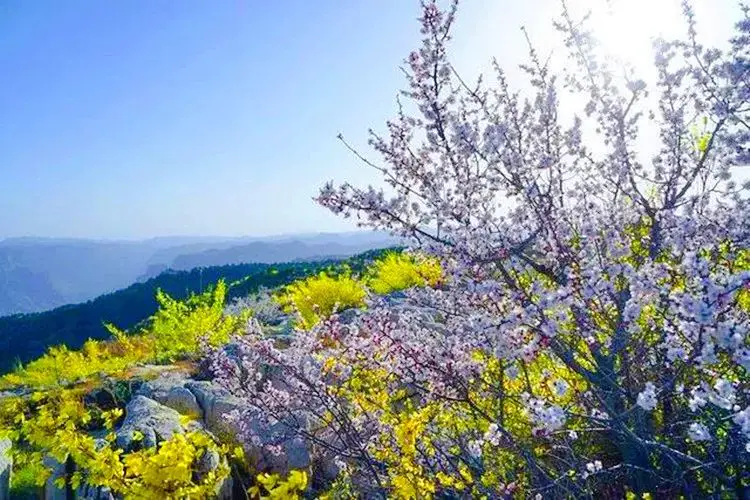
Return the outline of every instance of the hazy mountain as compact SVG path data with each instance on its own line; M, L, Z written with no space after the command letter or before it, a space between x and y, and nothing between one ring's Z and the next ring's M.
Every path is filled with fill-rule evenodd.
M158 249L158 244L147 242L132 243L126 242L100 242L76 240L43 240L19 239L0 242L0 315L22 312L34 312L69 303L85 301L106 292L127 286L144 270L150 257Z
M306 260L325 257L347 257L375 247L383 247L395 244L391 239L376 242L344 244L340 243L310 244L300 240L272 242L254 242L242 245L237 245L222 249L211 249L197 253L178 256L169 267L176 270L187 270L199 267L204 267L228 264L236 264L249 262L270 263Z
M49 309L63 302L64 298L58 293L46 274L32 271L25 267L14 265L7 255L3 255L0 251L0 316L5 312L26 312L40 309ZM3 307L10 308L4 312Z
M261 237L162 237L139 241L105 241L49 238L14 238L0 241L0 316L43 311L67 304L83 302L113 291L124 288L137 281L145 281L168 269L188 270L193 268L255 262L260 263L284 262L348 256L371 249L392 245L396 241L382 233L359 232L326 233Z

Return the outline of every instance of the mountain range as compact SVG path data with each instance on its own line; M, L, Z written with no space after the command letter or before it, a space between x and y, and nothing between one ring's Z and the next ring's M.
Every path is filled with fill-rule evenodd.
M126 287L136 282L144 282L167 270L187 271L195 268L233 264L294 262L347 257L365 251L394 245L397 241L385 233L358 232L285 235L269 237L166 237L137 241L106 241L44 238L13 238L0 241L0 317L14 314L39 312L70 304L80 303Z

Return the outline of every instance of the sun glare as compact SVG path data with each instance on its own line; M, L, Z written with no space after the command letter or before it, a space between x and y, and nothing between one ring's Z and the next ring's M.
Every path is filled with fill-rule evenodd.
M636 69L642 69L650 65L652 60L652 40L662 37L669 39L677 37L684 33L686 27L679 0L576 0L569 3L576 12L591 12L591 26L595 36L601 43L605 52L609 55L631 65Z

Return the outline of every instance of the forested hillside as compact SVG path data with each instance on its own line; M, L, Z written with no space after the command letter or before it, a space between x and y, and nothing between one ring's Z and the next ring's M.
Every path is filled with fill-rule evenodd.
M274 264L242 264L199 268L188 271L168 271L143 283L136 283L126 288L81 304L65 306L47 312L0 317L0 372L5 372L18 362L26 362L39 356L51 345L64 344L71 348L78 348L88 339L102 339L110 337L103 323L113 323L122 328L130 328L154 313L157 307L155 293L158 288L176 299L186 298L190 293L199 293L209 285L223 279L229 284L228 298L241 297L257 290L262 287L273 288L328 267L337 261L327 260L318 262L305 262ZM355 268L380 251L370 251L346 261Z

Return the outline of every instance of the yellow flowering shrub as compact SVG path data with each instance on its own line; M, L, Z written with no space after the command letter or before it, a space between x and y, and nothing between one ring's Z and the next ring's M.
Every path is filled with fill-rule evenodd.
M46 354L13 372L0 377L0 388L23 386L36 388L57 387L84 381L90 378L118 374L139 363L170 361L199 351L201 340L212 346L221 345L242 328L249 316L250 311L237 315L223 315L223 309L227 290L224 282L220 281L216 286L201 294L195 294L182 301L177 300L159 290L156 294L159 308L144 328L130 335L110 324L105 325L114 338L108 341L88 340L80 350L72 350L64 346L51 347Z
M46 354L19 369L0 378L0 387L10 388L21 385L36 388L62 386L85 380L95 375L107 375L119 372L139 362L145 362L153 357L153 343L151 339L140 337L124 337L110 342L98 341L89 339L79 351L71 350L64 346L52 346Z
M213 346L222 344L245 323L247 315L227 316L223 314L226 286L221 282L202 294L178 301L159 291L156 296L160 307L145 327L130 335L108 324L113 337L110 341L88 340L78 352L62 346L52 348L42 357L0 379L0 388L10 389L24 387L36 390L29 396L0 399L0 436L12 439L16 470L23 471L24 484L13 483L28 490L31 479L39 486L44 484L51 472L43 461L48 457L75 464L75 472L68 477L58 478L58 487L69 485L74 489L83 484L105 487L125 498L203 498L211 495L229 472L227 461L222 459L218 469L198 475L197 463L205 453L219 453L222 457L226 455L226 447L218 445L207 433L195 431L177 435L157 447L126 453L116 447L113 429L123 414L121 407L106 411L84 404L84 395L98 384L103 377L112 376L127 377L129 368L142 363L171 360L198 352L202 340ZM97 441L90 433L94 430L106 432L106 439Z
M159 308L139 335L152 339L154 346L154 358L158 361L167 361L199 351L201 340L214 347L224 343L246 323L249 313L233 316L223 314L227 290L226 283L222 280L202 294L192 294L184 300L176 300L159 289L156 296ZM123 336L122 332L111 326L110 330L116 336Z
M75 489L84 483L91 486L109 488L113 493L127 499L202 498L213 495L217 488L230 472L225 460L221 459L218 469L197 475L199 461L205 453L218 453L222 458L227 452L226 448L215 443L212 437L201 431L193 431L175 435L155 448L148 448L128 453L116 447L113 428L124 413L119 407L109 411L86 407L82 399L83 391L77 388L35 393L29 398L16 397L4 399L0 404L0 437L9 437L13 442L13 451L18 465L27 470L35 470L37 486L42 486L49 477L50 471L44 464L45 457L52 457L60 463L72 462L76 470L69 476L56 479L56 487L63 488L68 484ZM98 429L106 432L104 441L97 441L89 431Z
M249 493L251 498L255 499L284 500L296 500L300 499L307 488L308 484L308 476L305 471L297 470L291 470L287 476L283 478L278 474L273 474L263 473L256 476L256 485L250 488Z
M378 294L386 294L418 286L436 286L442 279L442 270L438 261L432 257L396 252L388 252L384 257L375 261L368 270L365 280L368 288Z
M467 389L466 398L445 398L422 403L410 397L407 388L395 389L399 384L388 371L352 366L350 377L329 390L332 395L343 401L351 419L375 415L385 429L372 440L368 448L369 453L385 467L389 497L401 499L428 499L444 494L482 498L483 491L497 491L507 487L511 491L523 491L529 481L518 453L501 442L495 445L484 441L480 451L483 467L479 471L466 454L469 441L481 438L490 430L490 422L502 422L504 430L512 435L514 443L527 448L532 457L540 459L550 452L544 440L536 439L535 426L524 395L541 398L576 412L575 395L585 391L588 386L582 378L551 356L541 355L529 362L503 363L494 356L478 351L474 356L483 368ZM326 373L335 374L345 368L336 358L327 358L322 366ZM455 465L452 470L445 468L428 469L421 464L446 459ZM445 442L456 443L449 450L451 456L437 455L437 448L445 449ZM567 429L576 427L571 421ZM504 397L497 397L500 390Z
M414 287L435 286L443 279L442 270L437 260L431 257L394 252L387 253L367 267L360 278L353 276L346 268L342 274L332 275L325 272L293 283L284 288L275 298L286 312L297 312L300 316L297 326L304 329L311 328L323 319L327 318L335 312L355 307L362 307L368 290L377 294L385 294Z
M278 301L287 312L298 312L300 316L298 326L305 329L311 328L321 320L328 317L336 311L340 311L349 308L363 306L366 293L362 284L347 272L334 276L322 272L319 274L293 283L285 287L277 297Z

